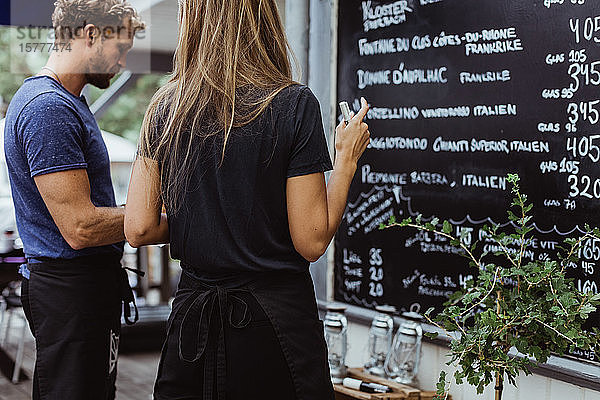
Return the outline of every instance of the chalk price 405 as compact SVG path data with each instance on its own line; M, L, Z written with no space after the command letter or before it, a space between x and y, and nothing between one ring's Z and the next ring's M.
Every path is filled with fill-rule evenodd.
M571 18L569 22L570 27L571 31L575 34L576 43L580 43L583 38L586 41L593 41L600 44L600 16L596 16L594 17L589 17L584 20L580 20L579 18Z
M592 136L576 137L567 137L567 141L566 148L567 152L571 154L575 158L583 158L588 157L595 163L600 161L600 147L593 142L600 140L600 135L590 135ZM577 174L576 171L572 173Z

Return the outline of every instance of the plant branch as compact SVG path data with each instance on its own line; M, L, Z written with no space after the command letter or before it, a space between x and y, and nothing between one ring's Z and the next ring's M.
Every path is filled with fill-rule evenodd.
M458 239L451 235L444 232L433 229L429 229L426 227L421 225L409 223L394 223L388 226L390 227L397 226L404 226L411 227L415 228L419 230L423 230L438 234L439 235L448 238L448 239L458 241L459 245L468 255L471 260L479 267L480 265L476 258L468 248L464 245L460 239Z
M506 257L511 263L514 267L518 267L518 265L512 257L508 251L507 247L499 240L495 238L494 239L502 249Z
M493 284L489 291L485 294L485 296L472 306L460 314L461 317L467 315L467 314L478 306L482 304L491 294L493 292L496 285L497 280L497 276L499 272L500 268L500 266L498 266L495 271Z
M525 247L524 248L525 240L524 242L525 236L525 231L524 231L526 223L525 222L525 207L522 198L521 194L517 191L517 196L518 198L522 216L521 219L521 243L519 253L518 262L518 266L520 267L522 263L522 258Z
M551 291L555 297L555 299L558 304L562 309L565 313L567 315L568 315L568 311L567 310L561 302L554 288L552 282L552 280L549 275L548 279Z
M562 333L556 329L540 320L536 318L533 320L541 324L547 328L553 331L557 334L570 342L571 344L576 345L576 344L573 340Z

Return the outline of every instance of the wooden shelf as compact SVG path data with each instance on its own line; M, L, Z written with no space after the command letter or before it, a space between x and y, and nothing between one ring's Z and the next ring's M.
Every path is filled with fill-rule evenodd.
M424 400L433 400L435 396L435 391L423 391L419 389L392 381L376 376L364 372L362 368L350 368L348 371L348 377L362 380L368 382L373 382L385 385L391 388L394 391L390 393L381 393L375 394L362 392L345 387L341 385L334 385L336 400L350 400L354 399L365 400L390 400L401 399ZM447 400L451 400L450 395Z

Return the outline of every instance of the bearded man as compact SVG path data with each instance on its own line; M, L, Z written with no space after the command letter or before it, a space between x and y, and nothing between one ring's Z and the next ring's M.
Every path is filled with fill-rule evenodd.
M81 93L85 85L90 84L102 89L108 88L113 77L126 65L126 57L133 44L134 34L145 27L135 9L125 0L57 0L52 18L55 35L48 62L37 76L27 78L12 100L7 113L5 128L5 150L18 227L27 260L23 267L22 302L27 319L36 341L36 360L33 384L33 399L114 399L122 304L130 305L131 293L126 274L120 263L125 239L123 229L124 209L116 206L107 150L96 121Z

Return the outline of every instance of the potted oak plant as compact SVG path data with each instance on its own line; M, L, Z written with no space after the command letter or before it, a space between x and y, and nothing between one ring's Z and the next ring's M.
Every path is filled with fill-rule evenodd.
M510 233L504 232L497 226L484 226L489 239L496 243L501 251L491 254L479 250L477 244L468 247L461 238L452 235L453 227L447 220L442 223L436 217L427 223L419 216L398 221L393 217L379 228L408 227L436 233L448 239L453 246L460 248L463 255L477 272L462 290L455 292L436 316L432 317L433 307L425 313L426 320L452 337L448 364L458 367L453 377L457 384L468 383L476 387L478 394L489 384L495 382L495 399L501 400L505 380L514 385L519 372L530 374L530 367L547 361L550 354L563 355L575 348L593 350L598 343L598 329L587 332L583 330L584 323L600 303L600 294L579 292L572 280L565 277L567 267L579 261L579 253L593 251L589 246L597 246L595 239L600 238L600 231L586 226L586 232L578 237L566 239L555 257L533 261L527 260L524 254L532 240L532 204L528 203L526 195L520 192L518 175L509 174L508 178L514 197L507 215L515 230ZM439 399L446 398L451 380L442 370L437 387ZM509 353L515 347L519 354Z

